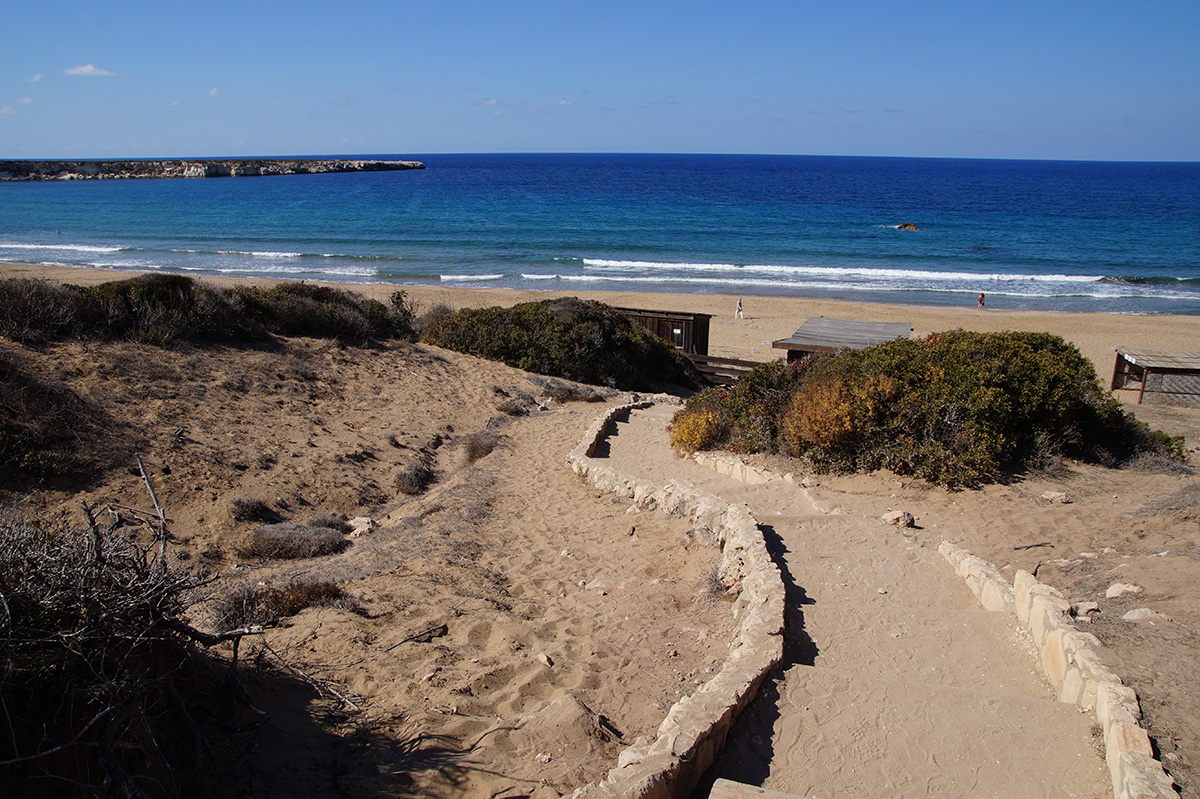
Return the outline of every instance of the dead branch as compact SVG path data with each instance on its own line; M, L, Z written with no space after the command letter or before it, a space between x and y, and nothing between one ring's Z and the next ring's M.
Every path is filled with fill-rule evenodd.
M352 710L361 711L360 707L335 689L326 681L315 678L301 671L287 662L267 644L263 642L262 647L273 656L277 663L287 671L298 677L318 691L318 693L327 692L336 698Z
M166 555L165 551L167 532L167 524L165 516L140 456L135 453L135 458L144 481L147 487L159 520L158 532L159 552L158 564L165 569Z
M109 706L98 713L68 741L53 748L30 755L23 756L0 762L0 768L49 756L69 748L78 743L87 731L99 721L117 708L117 706Z
M409 636L385 648L383 652L389 652L407 642L428 637L427 641L435 637L439 637L446 634L448 627L444 622L417 633Z

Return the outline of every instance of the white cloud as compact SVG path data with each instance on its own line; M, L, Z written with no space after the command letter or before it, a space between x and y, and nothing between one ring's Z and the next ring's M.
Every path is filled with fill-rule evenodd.
M114 76L117 74L112 72L95 67L92 63L87 65L79 66L63 70L61 74L76 76Z
M30 97L23 97L18 101L22 104L29 104L33 102L32 98Z
M219 95L219 90L215 87L208 90L205 94L210 97L214 97Z
M569 106L573 105L573 101L562 99L564 100L557 100L552 102L551 105L556 106Z
M170 103L167 105L170 107L177 107L181 105L178 101L174 101Z
M44 73L38 73L27 79L27 82L34 83L40 82L44 76Z
M17 115L17 111L13 108L9 106L0 107L0 119L11 117Z

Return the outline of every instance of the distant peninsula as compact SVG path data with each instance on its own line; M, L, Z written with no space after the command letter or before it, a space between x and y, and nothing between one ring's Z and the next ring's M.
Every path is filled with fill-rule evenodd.
M0 181L123 179L233 177L330 173L389 171L425 168L423 163L415 161L356 160L346 159L265 159L195 159L102 161L0 160Z

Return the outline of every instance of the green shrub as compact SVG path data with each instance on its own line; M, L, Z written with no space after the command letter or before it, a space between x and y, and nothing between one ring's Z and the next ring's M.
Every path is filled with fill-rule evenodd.
M1060 337L1035 332L977 333L958 330L918 340L901 339L867 349L812 357L805 366L757 368L734 389L696 395L683 413L717 412L728 429L723 438L732 446L749 449L774 437L774 449L806 457L815 468L829 470L867 470L887 468L947 485L971 485L1003 473L1041 467L1061 454L1115 466L1140 452L1160 452L1179 460L1180 444L1129 417L1101 387L1091 363Z
M685 360L669 343L645 332L609 306L575 298L562 298L501 308L465 309L430 325L421 332L421 341L504 363L519 369L586 383L640 389L667 382L682 385L692 385Z
M223 290L180 275L150 274L88 287L55 284L25 279L0 279L0 334L18 342L34 344L70 338L126 339L159 346L171 346L185 341L232 339L258 340L271 334L322 337L357 343L374 339L411 338L413 316L404 291L393 292L388 305L337 288L304 283L283 283L266 290L245 285Z

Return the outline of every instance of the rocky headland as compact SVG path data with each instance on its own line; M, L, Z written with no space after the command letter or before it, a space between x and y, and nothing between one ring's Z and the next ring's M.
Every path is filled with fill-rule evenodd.
M414 161L355 160L345 159L174 159L170 160L77 161L0 161L0 180L57 180L230 177L304 174L386 171L424 169L424 163Z

